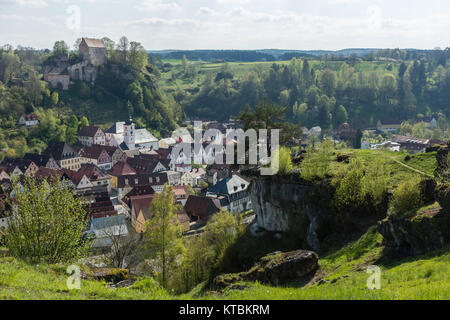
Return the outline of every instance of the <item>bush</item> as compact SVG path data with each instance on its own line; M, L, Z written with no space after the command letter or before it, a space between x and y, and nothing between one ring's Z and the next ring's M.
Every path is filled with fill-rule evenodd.
M399 217L404 216L416 209L422 206L423 202L421 191L419 185L419 181L416 179L411 179L401 184L396 190L395 189L391 203L392 214Z
M14 199L8 201L8 208L14 208L13 212L9 212L9 220L6 235L6 245L12 255L32 263L55 263L75 260L85 255L89 248L89 240L82 237L87 225L87 215L80 200L75 198L72 191L59 182L53 182L49 183L45 180L41 182L25 176L20 183L14 180L11 193Z
M284 175L289 174L293 169L293 165L291 157L291 152L289 148L285 147L281 147L279 151L279 174Z

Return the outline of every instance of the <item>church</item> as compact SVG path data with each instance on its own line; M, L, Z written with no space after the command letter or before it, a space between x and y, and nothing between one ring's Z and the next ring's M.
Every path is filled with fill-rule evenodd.
M130 116L130 119L124 122L117 122L109 129L105 132L107 144L111 146L120 147L123 151L140 149L147 148L153 150L158 150L158 139L151 134L147 129L136 129L135 124Z

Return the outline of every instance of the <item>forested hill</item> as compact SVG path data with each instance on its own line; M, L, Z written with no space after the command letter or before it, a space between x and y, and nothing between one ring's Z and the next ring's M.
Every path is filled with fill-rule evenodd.
M130 113L139 127L148 129L158 136L168 134L184 119L184 114L180 105L176 103L172 96L161 90L158 83L159 71L149 60L146 50L137 42L130 41L124 37L116 44L108 38L102 39L106 47L107 63L98 67L98 75L95 83L72 80L68 90L64 90L60 87L53 87L43 79L44 68L59 68L57 61L60 56L68 57L67 63L71 65L81 61L78 50L70 50L64 41L56 41L53 50L36 50L22 47L16 48L6 45L0 48L0 159L5 156L22 156L27 152L41 152L49 141L56 140L76 143L78 131L82 125L89 123L107 128L117 121L125 121ZM31 129L17 127L19 117L25 113L36 113L40 120L39 126Z
M352 57L363 58L369 60L376 58L387 58L409 60L424 58L429 58L435 56L441 56L442 50L435 49L431 50L407 49L388 49L366 48L351 48L334 51L330 50L289 50L273 49L251 50L160 50L148 51L149 54L156 56L162 59L182 59L183 56L190 60L215 61L240 62L282 61L289 60L294 57L317 58L327 56L331 59L340 59Z
M238 115L245 105L255 106L257 102L267 97L277 104L286 108L286 118L293 122L309 128L317 125L326 130L336 128L344 122L348 122L354 127L364 128L376 126L379 120L387 124L398 123L411 119L414 125L418 120L433 117L444 119L450 115L450 50L422 51L412 52L393 49L380 51L375 54L358 58L354 56L348 57L336 57L323 56L319 58L299 57L284 61L256 62L215 62L191 60L185 56L180 60L164 60L160 63L162 88L175 97L189 117L194 118L219 120ZM435 136L443 136L438 131Z

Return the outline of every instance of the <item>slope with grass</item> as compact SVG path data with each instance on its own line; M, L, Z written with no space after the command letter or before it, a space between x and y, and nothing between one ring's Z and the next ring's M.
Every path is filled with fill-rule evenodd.
M377 232L375 228L371 228L368 232L355 242L343 248L320 259L319 263L321 268L314 280L303 288L295 283L282 287L276 287L264 285L257 283L240 283L240 285L246 286L246 290L232 290L228 289L223 292L212 292L208 291L200 285L184 298L209 299L228 299L297 300L325 300L329 299L346 300L383 300L428 299L433 300L450 299L450 247L423 256L398 260L383 258L382 236ZM367 286L367 281L370 275L366 271L369 265L375 265L381 268L381 290L370 290Z

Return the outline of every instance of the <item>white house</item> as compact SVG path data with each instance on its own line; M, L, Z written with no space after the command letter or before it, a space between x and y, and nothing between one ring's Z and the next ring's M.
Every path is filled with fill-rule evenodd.
M39 124L39 120L36 114L22 114L20 118L19 119L19 125L24 125L28 127L30 127L35 126Z
M124 215L118 215L109 217L92 219L89 234L94 237L94 242L93 247L97 248L108 247L112 245L112 240L114 237L127 236L128 234L128 230L126 222L126 219Z

